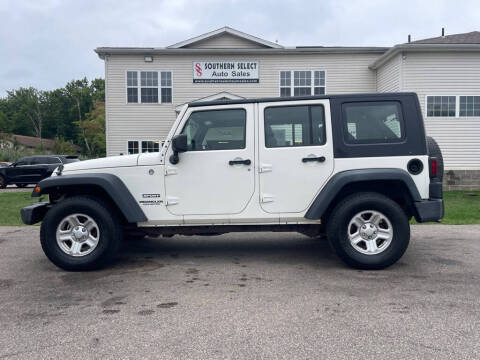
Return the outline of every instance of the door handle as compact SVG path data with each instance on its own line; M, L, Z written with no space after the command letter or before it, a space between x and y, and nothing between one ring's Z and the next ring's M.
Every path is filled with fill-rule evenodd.
M323 162L327 159L323 156L319 156L321 157L306 157L302 158L302 161L303 163L316 161L319 162Z
M249 165L251 164L251 160L249 159L245 159L247 160L231 160L229 161L229 165L237 165L241 164L245 165Z

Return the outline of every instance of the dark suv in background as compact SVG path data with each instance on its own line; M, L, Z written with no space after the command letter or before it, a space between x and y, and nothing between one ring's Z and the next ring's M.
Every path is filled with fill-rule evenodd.
M72 155L34 155L21 158L17 162L13 163L7 167L0 167L0 188L4 188L10 184L14 184L18 187L24 187L30 184L36 184L43 179L49 177L55 169L60 165L79 161L78 156Z

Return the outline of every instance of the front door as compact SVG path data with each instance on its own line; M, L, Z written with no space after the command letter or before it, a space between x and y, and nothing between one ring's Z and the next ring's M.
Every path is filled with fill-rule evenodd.
M334 166L329 100L309 100L295 103L285 102L263 103L259 104L259 155L260 199L262 210L271 213L304 213L333 171Z
M188 110L175 134L187 134L188 144L188 151L180 154L178 164L171 164L169 160L172 150L170 145L165 160L165 184L167 209L174 215L217 215L238 214L245 208L251 199L255 188L254 126L253 109L253 104L220 106L216 109L196 107Z

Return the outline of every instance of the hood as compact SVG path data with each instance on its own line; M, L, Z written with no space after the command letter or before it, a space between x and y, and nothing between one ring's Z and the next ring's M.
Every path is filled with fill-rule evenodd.
M65 163L63 172L66 172L80 170L87 170L94 169L109 168L122 167L137 166L138 153L133 155L115 156L82 161L66 164Z

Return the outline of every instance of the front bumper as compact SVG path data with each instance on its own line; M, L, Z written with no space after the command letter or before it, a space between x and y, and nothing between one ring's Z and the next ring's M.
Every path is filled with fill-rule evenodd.
M428 222L439 221L443 218L444 214L444 203L443 199L432 199L428 200L419 201L414 203L416 211L415 218L417 222Z
M39 222L43 220L44 217L48 210L49 202L39 202L28 206L21 209L21 217L23 222L28 225L32 225Z

